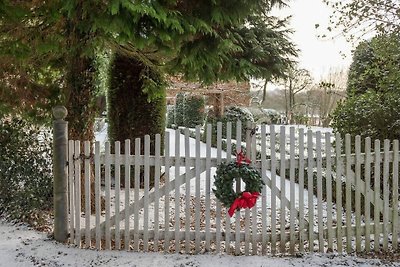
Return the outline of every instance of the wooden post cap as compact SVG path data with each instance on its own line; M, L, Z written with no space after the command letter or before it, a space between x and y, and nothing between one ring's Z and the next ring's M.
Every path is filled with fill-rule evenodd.
M58 120L62 119L61 120L65 119L68 113L67 109L63 106L55 106L52 110L54 118Z

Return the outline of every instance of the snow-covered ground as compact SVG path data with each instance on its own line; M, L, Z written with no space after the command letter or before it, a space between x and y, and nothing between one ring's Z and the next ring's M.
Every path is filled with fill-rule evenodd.
M244 266L347 266L400 266L400 262L384 263L380 260L359 258L352 256L346 256L334 254L311 254L300 257L244 256L212 255L208 254L198 255L165 254L159 253L142 253L119 251L100 251L79 249L56 243L46 236L46 234L37 232L29 229L25 226L16 226L0 221L0 267L55 266L135 266L139 267L152 266L167 266L182 267L187 266L196 267L231 266L229 267Z

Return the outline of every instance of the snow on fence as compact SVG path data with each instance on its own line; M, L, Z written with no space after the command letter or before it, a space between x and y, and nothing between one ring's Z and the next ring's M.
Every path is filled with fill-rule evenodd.
M156 134L154 141L148 136L144 136L144 145L139 138L132 143L128 140L105 145L105 154L101 154L99 141L92 147L89 142L69 141L68 153L69 201L69 221L70 243L87 248L145 251L160 251L180 253L223 252L236 255L289 253L293 255L298 252L355 251L386 250L390 247L398 248L398 182L399 142L363 140L358 136L353 139L348 134L343 141L339 135L318 132L290 129L288 134L282 126L277 136L275 126L261 125L261 135L255 135L248 123L245 143L247 156L259 170L266 185L254 208L238 211L231 219L225 207L216 199L212 190L215 170L219 163L234 160L235 151L231 151L231 143L236 141L236 147L240 149L242 126L239 121L234 134L231 123L227 123L226 132L222 134L222 123L217 124L216 147L212 147L212 133L211 124L206 127L206 143L201 142L200 126L195 129L195 138L189 137L189 128L181 135L178 129L165 132L163 152L161 136ZM245 188L243 183L235 182L236 191ZM227 144L226 152L221 149L223 138Z

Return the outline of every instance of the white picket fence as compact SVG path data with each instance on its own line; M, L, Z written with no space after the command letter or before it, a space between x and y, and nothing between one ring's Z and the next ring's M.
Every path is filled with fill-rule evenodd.
M277 135L274 126L261 125L261 135L251 135L251 130L248 126L245 145L248 156L259 170L266 185L255 207L237 212L231 219L212 191L215 168L221 162L236 160L230 145L234 142L239 151L242 125L238 122L234 139L231 122L226 125L226 136L222 136L222 124L218 122L216 148L211 147L212 133L211 124L206 127L207 138L205 143L200 141L200 126L195 129L195 138L191 138L187 128L182 136L179 130L165 132L164 151L161 153L161 136L156 134L154 142L155 154L150 153L150 136L144 136L144 155L140 153L141 139L134 140L135 150L130 152L131 144L127 139L123 145L125 153L121 154L121 143L115 142L113 154L110 143L106 142L104 155L100 153L100 145L98 141L92 146L89 142L69 141L69 199L70 243L87 248L145 251L161 251L181 253L222 252L236 255L289 253L293 255L298 252L355 251L385 250L398 247L398 184L399 142L386 140L381 144L379 140L373 142L368 138L363 140L358 136L353 139L348 134L343 141L339 135L291 129L288 134L283 126ZM150 187L151 166L154 166L154 186ZM240 191L245 186L238 181L235 189ZM121 174L130 178L121 183ZM88 212L94 201L95 212ZM227 150L222 150L222 142L227 143ZM141 173L144 187L140 189ZM81 197L88 196L94 190L94 197Z

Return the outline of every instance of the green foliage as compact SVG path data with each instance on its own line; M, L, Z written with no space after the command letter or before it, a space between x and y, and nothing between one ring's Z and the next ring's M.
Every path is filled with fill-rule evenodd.
M108 93L108 122L109 120L108 134L110 141L123 141L127 139L133 140L136 138L142 138L147 134L151 135L154 143L154 134L163 134L165 129L165 116L166 112L165 93L165 84L162 76L154 69L149 69L141 62L136 59L119 54L115 55L110 68L110 87ZM157 90L159 91L150 98L148 93L143 90L145 82L158 84ZM146 76L141 76L142 73L146 73ZM152 151L155 145L152 143ZM143 77L138 80L137 77Z
M242 164L240 165L235 162L231 162L229 163L220 163L217 167L214 183L215 188L213 191L217 199L223 203L225 207L230 207L236 198L240 196L242 192L236 193L233 188L233 184L236 179L239 179L245 183L245 192L257 192L261 193L262 188L265 183L264 183L260 174L257 169L247 164Z
M167 118L166 127L168 128L172 128L176 127L175 122L175 106L171 105L168 105L167 108Z
M25 121L20 119L3 119L0 119L0 214L9 218L27 221L29 222L35 215L41 211L50 209L53 204L52 198L53 194L51 137L49 131L29 124Z
M398 114L399 114L400 100L400 92L391 92L385 93L370 91L363 94L350 97L344 102L339 104L333 114L332 127L337 131L343 135L347 133L351 134L352 136L359 135L363 137L371 137L372 140L377 139L383 140L386 139L396 139L400 138L400 122Z
M167 125L172 126L173 123L177 127L181 126L186 127L193 128L198 125L203 125L205 116L205 102L204 97L185 94L183 93L178 93L176 97L176 104L172 109L168 111L168 121Z
M349 73L347 90L349 95L361 94L369 90L372 90L376 92L384 92L396 90L400 90L400 70L398 66L400 65L400 37L396 34L389 35L379 35L368 41L365 41L358 45L358 46L354 52L353 61L350 67Z
M185 95L182 93L178 93L176 96L176 102L174 112L175 110L175 125L178 126L182 126L184 125L185 115Z

